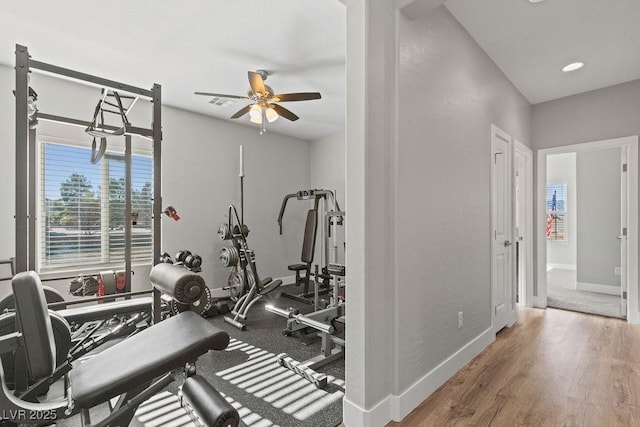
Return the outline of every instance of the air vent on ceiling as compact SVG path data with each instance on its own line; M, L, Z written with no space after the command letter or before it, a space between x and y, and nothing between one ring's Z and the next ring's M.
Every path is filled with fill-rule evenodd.
M211 104L221 107L229 107L235 104L236 100L220 97L214 97L208 102Z

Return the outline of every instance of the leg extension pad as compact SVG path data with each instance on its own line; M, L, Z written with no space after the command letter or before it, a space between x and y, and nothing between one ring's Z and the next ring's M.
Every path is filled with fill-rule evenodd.
M240 420L237 410L227 402L213 386L202 377L198 375L194 375L186 380L182 388L182 396L183 402L186 402L204 425L210 427L237 427Z

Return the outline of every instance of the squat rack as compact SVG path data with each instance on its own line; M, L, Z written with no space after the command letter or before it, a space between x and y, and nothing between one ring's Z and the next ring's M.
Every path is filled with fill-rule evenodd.
M15 197L15 273L36 269L36 219L36 129L30 127L28 106L29 88L28 76L33 69L97 85L102 88L127 92L150 100L153 104L151 129L127 126L125 136L125 156L113 156L121 160L127 158L125 167L130 171L131 135L138 135L150 140L152 144L153 160L153 201L152 218L153 248L152 253L154 265L159 262L162 208L161 189L161 86L157 83L149 90L46 63L32 59L26 46L16 44L15 89L16 178ZM125 206L125 257L126 283L129 288L131 281L131 213L130 182L127 187L128 196ZM89 121L59 116L36 111L36 119L87 127L91 125ZM104 126L105 129L116 130L116 126Z

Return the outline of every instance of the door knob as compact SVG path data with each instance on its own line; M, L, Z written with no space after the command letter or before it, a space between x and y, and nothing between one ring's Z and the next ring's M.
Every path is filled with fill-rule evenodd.
M508 240L505 240L504 242L504 246L507 247L513 244Z

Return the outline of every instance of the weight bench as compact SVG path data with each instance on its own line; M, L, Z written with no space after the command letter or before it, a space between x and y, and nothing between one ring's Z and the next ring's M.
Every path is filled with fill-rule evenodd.
M239 422L238 413L207 381L195 374L195 360L210 350L225 350L230 336L190 310L169 318L88 359L82 363L56 365L56 351L50 318L39 277L35 272L22 272L13 277L12 285L16 303L17 332L0 336L0 354L15 352L16 363L25 365L32 385L24 391L16 387L15 393L10 390L5 382L3 366L0 361L0 399L1 417L22 424L35 424L49 422L81 413L84 426L103 426L128 425L139 405L178 378L175 372L184 369L186 379L182 387L182 404L208 425L236 427ZM41 402L29 390L54 377L61 371L65 372L65 399ZM108 402L111 409L111 415L92 425L89 412L93 406Z

